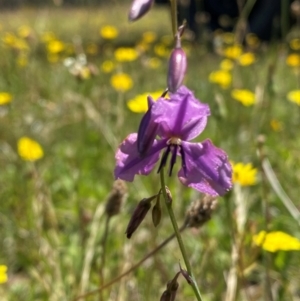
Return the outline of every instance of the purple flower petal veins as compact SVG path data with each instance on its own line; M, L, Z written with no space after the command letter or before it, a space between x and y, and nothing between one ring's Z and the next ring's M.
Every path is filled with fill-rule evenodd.
M133 0L131 6L128 16L128 19L131 21L135 21L139 19L143 16L149 11L152 6L154 2L154 0Z
M180 182L201 192L209 194L213 196L224 195L232 186L232 169L226 153L222 150L214 146L210 140L206 140L201 143L194 143L188 142L200 134L206 126L207 118L210 114L209 105L203 104L196 99L191 91L182 85L176 93L170 95L170 99L159 98L154 104L149 98L149 109L142 119L138 134L130 134L123 142L120 146L116 154L116 160L115 177L132 182L136 174L148 175L153 169L155 165L159 160L161 150L165 149L160 161L158 171L169 163L169 175L171 175L177 156L181 156L181 168L178 173Z

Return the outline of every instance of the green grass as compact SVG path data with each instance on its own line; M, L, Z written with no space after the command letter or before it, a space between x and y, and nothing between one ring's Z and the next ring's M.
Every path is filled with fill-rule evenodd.
M72 300L81 293L96 289L100 285L99 273L103 249L102 239L105 229L105 213L93 222L94 211L102 212L113 184L114 155L118 145L128 134L136 131L142 115L130 112L125 103L136 95L165 88L166 82L167 58L160 58L163 64L156 70L145 66L146 59L156 56L152 47L136 61L120 63L112 73L104 74L100 67L106 59L114 60L113 49L122 46L134 46L141 38L142 33L149 30L157 32L158 38L171 32L169 13L166 8L157 8L137 23L127 24L127 6L115 5L96 9L60 9L26 10L1 13L0 40L9 32L17 33L18 26L27 25L32 28L27 66L21 67L15 62L19 52L0 44L0 92L5 91L14 95L11 103L0 107L0 264L8 265L8 283L0 285L1 300ZM212 113L205 130L198 141L208 138L227 152L231 161L252 163L257 169L261 169L257 140L260 134L264 136L263 154L269 160L282 186L299 210L300 156L300 107L287 100L286 93L299 87L299 73L287 66L285 60L289 50L287 45L277 42L257 51L257 61L249 67L234 66L232 86L225 90L207 81L209 73L218 69L222 58L210 51L209 43L191 43L185 40L185 45L190 48L189 65L185 82L198 98L210 105ZM276 291L274 300L297 300L300 291L299 251L267 253L252 243L252 236L265 229L283 231L299 238L299 223L292 217L263 174L258 173L258 180L255 186L238 188L219 200L219 207L209 223L199 230L184 230L183 238L204 300L222 300L231 287L226 283L232 264L232 247L238 246L239 261L235 264L238 286L236 295L232 300L266 300L265 277L267 270L271 288ZM102 270L105 284L144 256L172 234L172 229L164 206L161 224L155 229L149 215L129 241L124 234L129 218L138 201L157 193L160 187L158 175L154 172L148 177L136 177L134 183L128 183L128 197L119 214L111 219L106 244L105 265ZM159 300L167 282L172 279L183 262L175 240L128 276L102 292L102 300ZM92 42L98 44L98 54L87 56L88 61L100 69L99 74L86 80L77 80L62 63L67 54L63 53L57 63L48 63L45 45L40 40L45 31L53 31L64 43L75 44L78 53ZM198 193L179 184L176 176L166 180L173 194L174 206L179 225L183 222L186 210L191 202L199 197ZM43 158L33 163L24 161L18 156L17 143L21 136L28 136L42 144L45 154ZM123 93L116 92L110 85L110 75L122 70L134 79L133 89ZM231 88L243 88L255 91L259 101L254 106L246 107L231 98ZM102 25L114 25L120 30L119 38L106 43L98 34ZM195 300L190 286L181 277L177 300ZM92 252L91 261L86 265L91 269L83 290L81 280L87 252ZM236 229L242 204L246 204L245 225L241 233ZM273 119L282 123L282 129L275 132L269 124ZM98 293L85 300L99 300ZM249 297L250 289L256 296ZM90 231L93 224L97 232ZM92 233L95 244L90 243ZM267 218L263 209L266 204Z

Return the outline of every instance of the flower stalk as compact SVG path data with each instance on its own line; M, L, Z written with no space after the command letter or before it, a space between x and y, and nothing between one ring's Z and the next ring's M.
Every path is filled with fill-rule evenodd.
M196 282L193 275L191 265L189 261L179 229L177 223L172 206L172 201L170 198L170 194L168 194L165 184L164 173L164 167L162 167L160 171L160 177L162 193L164 198L166 207L171 221L176 238L185 264L187 269L187 271L191 278L191 283L190 283L193 289L195 295L198 301L202 301L202 299L200 291Z

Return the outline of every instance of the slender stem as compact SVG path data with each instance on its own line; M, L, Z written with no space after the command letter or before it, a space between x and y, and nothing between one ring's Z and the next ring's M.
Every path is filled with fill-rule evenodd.
M202 301L202 298L198 287L193 275L191 265L188 258L181 236L177 223L172 207L172 203L168 198L165 184L164 173L164 167L163 167L160 172L161 187L165 201L165 202L168 212L173 228L183 259L187 269L187 271L191 278L191 285L193 289L195 295L198 301Z
M165 246L175 237L175 234L173 234L170 236L154 249L151 251L146 255L139 261L132 266L127 270L110 281L97 289L84 294L77 297L72 301L75 301L81 299L86 298L100 292L101 291L107 288L121 280L124 277L128 275L135 270L143 263L148 259L150 258ZM179 229L180 233L181 232L187 227L187 223L184 223Z
M171 6L171 13L172 27L172 31L174 36L174 38L177 32L178 27L177 20L177 1L175 0L170 0Z

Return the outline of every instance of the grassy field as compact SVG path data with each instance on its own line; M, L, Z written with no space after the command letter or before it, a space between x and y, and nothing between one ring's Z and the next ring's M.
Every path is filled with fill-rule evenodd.
M25 10L0 13L0 249L0 301L29 300L73 300L82 295L95 290L124 272L158 246L173 233L166 209L162 206L162 219L158 227L154 227L150 213L129 241L124 234L132 212L140 200L156 194L160 188L159 177L154 171L147 177L137 175L132 183L114 182L115 153L119 144L129 134L137 131L146 101L145 96L132 102L137 95L161 92L165 89L169 53L173 46L168 8L156 8L140 21L132 24L127 23L127 6L117 4L107 7L83 9L60 9ZM264 44L251 35L243 46L237 45L232 35L219 33L200 43L195 43L184 38L183 45L188 57L188 67L185 83L202 102L210 104L211 114L207 126L198 141L210 138L215 145L225 150L234 168L234 188L224 197L218 199L218 207L210 221L199 228L184 229L183 238L203 300L300 300L300 212L299 192L300 174L300 55L299 28L283 42ZM179 270L179 263L184 266L177 242L173 239L140 266L107 288L84 297L79 300L159 300L167 284ZM173 205L179 226L183 224L187 210L192 202L203 197L196 191L178 184L177 176L166 179L173 196ZM181 276L176 300L195 300L191 286ZM112 217L106 204L116 201L116 190L121 207Z

